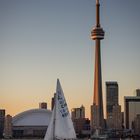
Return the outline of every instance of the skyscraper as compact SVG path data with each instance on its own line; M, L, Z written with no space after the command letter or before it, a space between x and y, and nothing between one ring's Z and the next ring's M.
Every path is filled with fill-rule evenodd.
M55 103L55 97L56 93L54 93L54 97L52 97L51 102L51 109L52 111Z
M119 90L118 83L114 81L110 81L106 82L106 114L107 118L106 120L107 128L110 129L122 129L122 122L123 118L122 117L121 106L119 104L118 100L119 94Z
M140 96L140 89L136 89L136 96Z
M106 82L106 110L107 116L106 114L107 118L112 117L113 106L116 105L118 105L118 83L117 82L109 81L111 82Z
M5 110L4 109L0 109L0 138L3 137L4 126L5 114Z
M94 82L94 92L93 105L91 107L91 127L93 130L97 129L102 130L104 127L104 120L103 107L102 90L102 82L101 65L101 61L100 44L100 40L104 39L104 32L100 25L100 5L99 0L96 0L96 25L93 29L91 33L91 37L94 41L95 39L95 65Z
M4 130L4 138L8 138L6 139L11 138L12 138L12 116L8 114L8 115L5 116Z

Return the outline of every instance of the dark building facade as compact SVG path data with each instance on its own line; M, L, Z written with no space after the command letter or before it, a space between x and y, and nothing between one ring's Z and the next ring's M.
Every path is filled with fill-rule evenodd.
M140 96L140 89L136 89L136 96Z
M54 97L52 97L51 102L51 110L53 110L54 105L55 101L55 97L56 93L54 93Z
M0 138L4 137L3 136L4 128L5 114L5 110L4 109L0 109Z
M12 116L8 114L8 115L5 116L4 130L3 136L5 136L3 137L7 139L12 138Z
M107 115L106 113L107 118L112 117L113 107L114 105L118 105L118 83L117 82L109 81L111 82L106 82L106 111Z
M47 109L47 103L46 102L42 102L40 103L39 104L39 108L42 109Z
M87 118L76 118L78 119L74 119L73 122L75 130L77 137L86 137L90 136L90 120Z

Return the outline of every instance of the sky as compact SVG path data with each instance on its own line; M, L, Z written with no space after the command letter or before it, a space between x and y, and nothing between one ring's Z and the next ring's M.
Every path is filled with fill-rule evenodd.
M95 0L0 0L0 109L6 109L6 114L10 114L13 116L21 112L29 109L38 108L39 102L47 102L49 110L51 107L51 99L56 89L56 81L59 77L70 111L73 108L84 105L86 109L86 116L90 118L90 106L93 101L94 66L95 56L95 42L90 37L91 31L95 24ZM105 102L106 98L105 83L107 81L117 81L119 85L119 104L122 105L122 112L123 108L124 96L134 96L136 88L140 88L140 8L140 0L100 0L101 6L101 25L105 31L105 38L101 43L102 71L102 76L104 110L105 114Z

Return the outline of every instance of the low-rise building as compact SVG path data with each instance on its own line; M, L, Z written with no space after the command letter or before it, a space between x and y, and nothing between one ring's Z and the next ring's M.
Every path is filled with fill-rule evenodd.
M134 120L134 133L135 135L139 135L140 137L140 114L137 114L137 115Z
M72 120L81 118L85 118L85 107L83 105L79 108L73 108L71 112Z
M78 137L80 137L89 136L90 134L90 120L86 118L85 117L85 107L83 105L79 108L73 108L71 113L72 119L76 133Z
M90 136L90 120L86 118L77 118L79 119L74 119L73 122L75 130L76 133L78 137L86 137Z
M140 114L140 96L125 96L124 99L124 113L125 127L127 129L133 129L133 122L135 118L137 115L138 114Z
M13 126L12 131L14 139L15 138L42 138L44 137L46 132L52 115L52 111L45 109L33 109L25 111L21 113L20 113L13 117L12 122Z

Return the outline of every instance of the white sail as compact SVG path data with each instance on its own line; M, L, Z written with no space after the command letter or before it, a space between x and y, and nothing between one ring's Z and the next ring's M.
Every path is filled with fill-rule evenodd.
M72 121L70 116L66 101L64 95L63 91L60 84L59 80L57 80L56 94L55 97L55 106L53 110L52 118L50 123L46 134L44 140L52 140L56 139L65 140L63 139L69 140L76 139L76 136Z
M47 131L45 135L44 140L54 140L54 120L55 110L55 106L54 106L51 119L50 123L49 124L49 128L48 126Z

